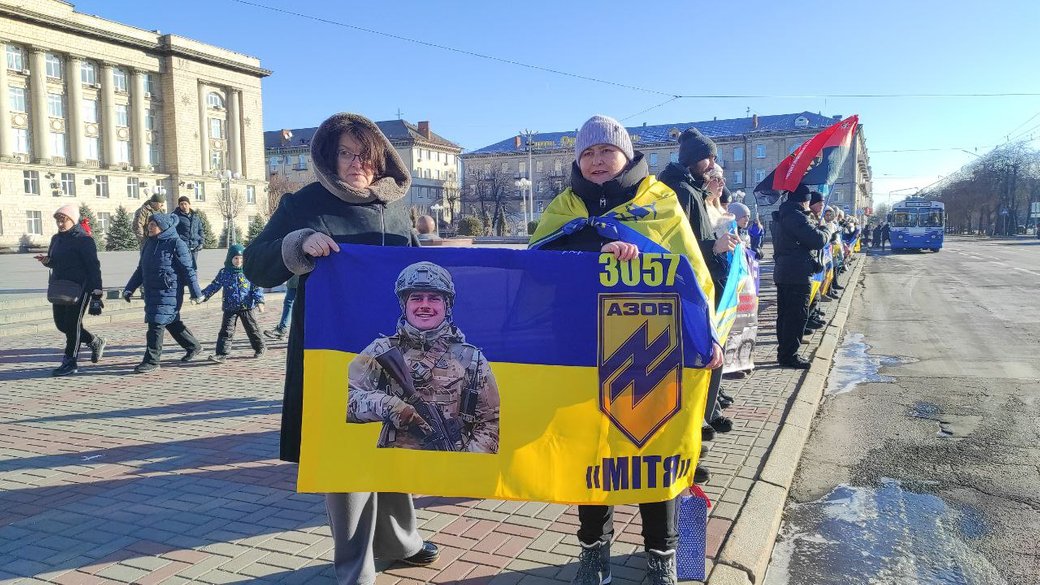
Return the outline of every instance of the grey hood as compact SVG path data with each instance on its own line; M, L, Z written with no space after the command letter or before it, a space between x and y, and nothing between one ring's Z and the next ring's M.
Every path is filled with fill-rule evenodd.
M335 114L324 121L316 131L311 142L311 156L316 176L321 185L337 197L348 203L368 203L376 201L388 203L401 199L406 195L411 183L411 174L390 142L375 124L362 116L345 112ZM360 191L349 186L339 178L335 167L330 168L322 158L320 152L322 145L330 141L338 141L345 127L351 123L357 124L368 129L382 140L386 147L387 155L384 162L385 170L384 176L376 178L368 188Z

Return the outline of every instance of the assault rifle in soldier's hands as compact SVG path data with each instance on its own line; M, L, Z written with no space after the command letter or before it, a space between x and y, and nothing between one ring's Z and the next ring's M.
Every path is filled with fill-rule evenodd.
M422 448L426 450L457 451L462 439L462 425L459 419L446 419L438 408L425 401L417 392L405 359L399 348L392 347L375 358L377 362L383 369L404 391L403 401L413 407L425 425L412 424L409 429L422 443Z

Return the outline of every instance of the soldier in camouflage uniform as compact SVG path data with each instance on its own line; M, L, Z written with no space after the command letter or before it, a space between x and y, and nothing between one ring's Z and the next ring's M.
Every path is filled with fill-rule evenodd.
M357 423L377 422L383 423L377 446L417 449L427 449L411 427L416 424L426 431L431 429L412 405L407 402L405 390L375 359L396 346L404 356L418 398L439 412L447 426L459 430L450 436L448 450L488 453L497 453L499 442L499 395L495 379L481 350L465 341L465 337L454 324L452 318L455 291L450 273L442 267L429 262L420 262L406 267L399 275L394 288L403 309L396 335L379 337L351 362L348 373L348 422Z

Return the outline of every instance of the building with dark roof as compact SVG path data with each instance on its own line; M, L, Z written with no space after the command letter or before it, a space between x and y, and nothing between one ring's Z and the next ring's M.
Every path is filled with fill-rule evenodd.
M412 173L413 181L408 197L409 204L416 207L420 214L437 215L429 209L438 202L442 206L441 219L449 223L459 204L459 157L462 147L431 131L429 121L421 121L417 125L400 119L375 122L397 151ZM310 154L310 142L318 127L287 129L264 132L264 144L267 161L268 180L284 191L292 191L315 180Z
M728 187L734 192L741 190L749 194L745 201L755 209L750 191L791 152L818 132L840 120L842 116L825 116L809 112L656 125L645 125L627 128L636 149L645 155L652 173L658 173L669 163L678 160L678 137L686 128L695 127L718 145L718 161L724 169ZM534 210L531 219L537 220L545 206L568 184L573 160L576 130L532 134L528 151L528 136L516 135L463 155L463 172L462 213L469 215L494 215L499 205L504 207L507 220L515 232L524 233L519 178L530 178L531 183L529 208ZM831 199L836 205L855 213L871 207L871 172L862 123L858 128L852 149L839 177L831 191Z

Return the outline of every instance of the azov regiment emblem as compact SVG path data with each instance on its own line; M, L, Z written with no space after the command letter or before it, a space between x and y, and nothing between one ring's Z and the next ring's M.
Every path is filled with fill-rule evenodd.
M671 418L679 412L681 405L682 353L682 334L679 296L674 294L600 294L599 299L599 334L598 338L599 406L617 428L640 448Z

